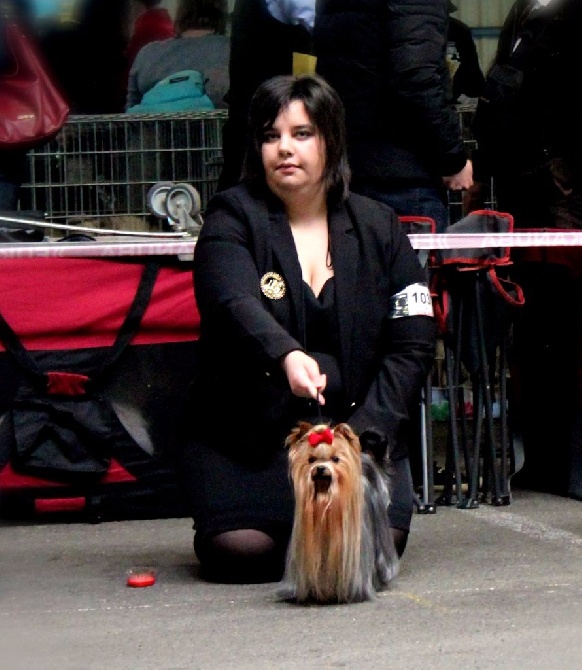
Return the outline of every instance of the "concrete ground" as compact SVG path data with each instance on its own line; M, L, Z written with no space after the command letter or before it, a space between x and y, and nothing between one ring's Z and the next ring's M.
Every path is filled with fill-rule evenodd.
M275 596L276 585L216 585L198 580L191 550L192 533L189 519L104 522L98 525L4 522L0 527L0 667L4 670L120 670L354 668L424 670L450 669L575 670L582 668L582 502L540 493L516 491L509 507L495 508L485 504L472 511L440 506L435 515L415 515L411 537L397 580L376 601L355 605L304 607L280 603ZM134 589L126 587L126 570L146 565L157 569L157 583L150 588Z

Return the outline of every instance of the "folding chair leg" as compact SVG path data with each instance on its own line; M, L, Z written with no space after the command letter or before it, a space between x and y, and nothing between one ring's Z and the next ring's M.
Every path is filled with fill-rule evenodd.
M480 385L479 375L473 375L472 380L474 410L473 411L473 447L469 492L471 499L476 501L478 499L479 487L479 476L481 468L480 464L481 458L481 444L483 403Z
M451 452L453 463L455 482L454 490L455 490L457 502L457 507L463 508L466 505L462 488L461 457L460 455L456 403L457 396L458 380L455 376L454 356L446 355L446 363L448 383L449 397L450 429L450 440Z
M481 300L479 288L479 282L475 282L475 290L476 326L478 342L479 358L479 368L480 382L483 393L483 398L485 411L486 431L485 433L486 445L489 455L489 464L491 475L491 504L496 505L500 505L498 464L493 418L491 383L487 353L486 351Z
M500 475L501 479L500 486L500 497L502 504L506 505L510 504L511 499L509 489L508 454L509 431L507 405L507 373L508 369L507 356L507 339L505 335L501 341L499 349L499 383L500 389L499 393L500 415L500 454L501 462Z

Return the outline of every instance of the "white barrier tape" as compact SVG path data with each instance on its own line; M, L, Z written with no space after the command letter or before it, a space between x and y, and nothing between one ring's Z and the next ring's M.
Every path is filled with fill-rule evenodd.
M0 243L0 258L63 257L100 257L178 255L185 260L192 257L195 243L195 239L168 241L154 241L150 239L141 241L81 242ZM453 234L449 233L433 234L410 234L409 238L414 249L422 250L505 247L582 247L582 231L532 231L528 232L498 233L483 234L479 233Z
M582 230L580 231L535 231L504 233L464 233L414 234L408 235L413 247L418 250L427 250L450 249L502 247L563 247L582 246Z
M153 241L149 240L140 242L125 242L117 241L108 243L92 242L57 242L25 243L0 243L0 258L66 257L101 257L154 256L177 255L184 261L193 258L195 240L163 241Z

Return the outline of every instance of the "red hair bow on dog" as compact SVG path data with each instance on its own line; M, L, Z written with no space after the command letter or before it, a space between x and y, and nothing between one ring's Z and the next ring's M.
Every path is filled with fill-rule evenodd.
M323 442L324 442L330 445L333 443L333 434L332 430L328 426L320 431L311 433L308 437L309 444L314 447Z

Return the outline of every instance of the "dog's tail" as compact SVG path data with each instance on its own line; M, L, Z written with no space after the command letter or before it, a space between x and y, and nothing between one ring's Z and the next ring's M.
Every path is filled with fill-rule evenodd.
M391 580L397 576L399 567L399 560L398 555L389 525L388 510L390 499L387 475L376 463L373 458L366 454L362 454L362 461L364 488L365 510L364 528L368 529L367 538L363 541L368 547L363 546L363 551L372 555L364 556L364 560L372 560L374 565L373 577L375 590L379 591L387 588Z

